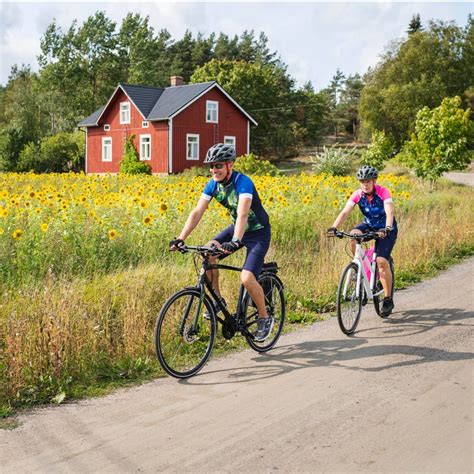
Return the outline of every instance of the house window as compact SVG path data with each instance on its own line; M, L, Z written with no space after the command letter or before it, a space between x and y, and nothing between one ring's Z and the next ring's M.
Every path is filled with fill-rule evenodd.
M234 136L224 136L224 144L232 145L234 148L235 150L236 146L236 137Z
M143 121L142 124L142 128L148 128L149 124L148 121Z
M206 122L211 123L218 123L218 102L216 101L206 101Z
M103 137L102 140L102 161L107 162L111 162L112 160L112 138L108 137Z
M120 105L120 124L129 124L130 122L130 102L121 102Z
M140 160L150 160L151 158L151 135L140 135Z
M187 134L187 160L199 160L199 135L197 134Z
M104 131L110 131L110 125L108 124L104 124Z

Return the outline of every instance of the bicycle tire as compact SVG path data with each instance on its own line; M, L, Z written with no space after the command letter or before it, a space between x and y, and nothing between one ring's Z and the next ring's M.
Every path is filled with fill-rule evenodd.
M217 328L216 318L213 304L206 294L198 316L198 326L197 331L193 332L192 327L201 295L200 289L186 288L172 295L164 304L158 316L155 328L155 348L158 359L165 372L174 377L182 379L190 377L199 372L210 356L215 339ZM203 316L206 308L211 317L206 320Z
M269 272L265 272L259 276L258 280L264 290L265 300L268 314L274 318L274 324L271 332L268 338L263 341L256 341L250 334L244 334L248 344L254 350L261 353L266 352L275 346L281 334L284 324L286 316L286 304L284 295L283 284L279 278L274 274ZM256 324L258 313L249 294L247 293L244 301L243 310L243 320L244 324L250 324L248 327L249 333Z
M375 310L377 315L383 319L387 319L389 315L385 316L381 314L381 309L383 297L379 295L373 297L373 301ZM391 256L389 262L390 268L392 272L392 283L391 294L393 299L394 294L395 284L394 262ZM374 293L378 293L379 291L383 291L383 287L379 277L378 276L375 284ZM377 264L375 269L377 277L379 274Z
M359 268L355 263L351 263L343 270L338 287L336 303L336 309L338 321L340 328L345 335L352 335L355 331L360 319L364 294L362 279L360 281L359 299L356 295L357 275ZM344 295L344 289L346 285L346 279L348 279L347 284L346 295Z

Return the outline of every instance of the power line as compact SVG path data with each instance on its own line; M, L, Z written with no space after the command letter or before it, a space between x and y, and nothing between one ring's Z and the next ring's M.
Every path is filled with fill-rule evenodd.
M309 107L315 107L321 105L319 104L302 104L300 105L292 105L276 107L271 108L255 109L248 111L251 112L262 111L273 110L286 109L290 108Z

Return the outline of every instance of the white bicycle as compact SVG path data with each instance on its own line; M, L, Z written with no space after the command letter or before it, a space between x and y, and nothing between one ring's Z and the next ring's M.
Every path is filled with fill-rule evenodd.
M341 238L347 237L356 241L356 248L353 261L346 266L342 273L338 286L336 306L338 321L341 330L347 335L353 334L359 322L362 310L362 306L365 306L368 300L373 300L376 313L382 318L386 318L381 312L382 303L384 296L384 292L378 271L376 259L377 255L375 251L369 257L361 243L380 238L376 232L370 232L362 234L351 234L340 231L336 231L335 236ZM393 297L395 273L393 259L390 257L389 263L392 274L392 295Z

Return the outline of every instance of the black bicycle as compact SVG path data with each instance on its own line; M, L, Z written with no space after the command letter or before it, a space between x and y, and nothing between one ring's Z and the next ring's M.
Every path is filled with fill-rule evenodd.
M222 325L222 334L225 339L231 339L239 332L245 337L250 347L258 352L266 352L276 344L283 328L286 309L282 282L277 275L278 267L275 262L265 263L258 280L264 291L265 302L268 313L274 320L272 331L264 341L257 341L254 336L258 314L256 307L244 286L240 286L236 311L233 315L220 300L206 274L206 270L221 269L241 272L241 268L220 264L209 264L209 257L223 255L215 246L183 246L182 251L194 252L196 269L198 269L198 257L202 259L197 286L187 287L171 296L164 304L158 317L155 330L155 343L158 360L165 371L170 375L177 378L187 378L199 372L210 356L217 333L218 323ZM216 314L216 308L221 311L223 319Z

